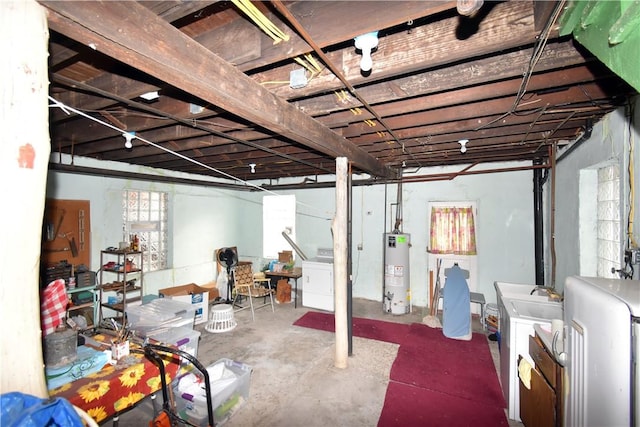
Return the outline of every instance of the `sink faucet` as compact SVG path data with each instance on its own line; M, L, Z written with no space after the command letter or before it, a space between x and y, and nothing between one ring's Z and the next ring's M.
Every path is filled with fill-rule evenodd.
M554 288L542 286L536 286L530 293L530 295L532 295L536 292L542 292L546 293L550 301L557 301L559 302L563 300L563 296L558 293Z

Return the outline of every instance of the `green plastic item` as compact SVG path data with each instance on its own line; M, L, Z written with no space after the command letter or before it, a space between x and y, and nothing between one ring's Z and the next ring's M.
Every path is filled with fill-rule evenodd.
M225 419L228 413L238 404L240 399L240 395L236 393L232 396L225 402L215 409L214 414L214 420L220 420Z
M565 35L572 34L575 39L615 73L640 92L640 48L640 0L600 0L594 1L574 0L569 2L559 20L560 34Z

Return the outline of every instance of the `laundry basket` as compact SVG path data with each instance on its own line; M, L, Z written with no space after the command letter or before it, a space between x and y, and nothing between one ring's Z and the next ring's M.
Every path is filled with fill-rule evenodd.
M485 314L486 318L484 320L486 325L486 329L490 332L494 332L498 331L499 327L499 312L497 304L489 303L486 308L486 312Z
M233 330L237 325L234 315L233 306L229 304L218 304L213 306L210 312L209 320L205 328L206 331L213 333L221 333Z

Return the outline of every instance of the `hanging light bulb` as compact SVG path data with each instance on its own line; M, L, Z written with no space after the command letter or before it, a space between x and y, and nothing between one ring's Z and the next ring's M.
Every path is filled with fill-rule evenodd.
M121 135L125 138L125 145L124 143L125 148L130 149L132 148L132 139L135 138L135 132L126 132Z
M466 144L470 141L467 139L461 139L457 142L461 145L460 150L461 153L465 153L467 151Z
M372 69L372 64L371 51L378 46L378 30L373 32L367 33L354 38L356 49L362 50L362 57L360 65L362 71L367 72Z
M457 10L459 14L466 16L471 16L477 12L483 5L484 0L457 0Z
M149 102L157 100L159 97L159 92L157 91L150 91L140 95L140 99L141 98Z

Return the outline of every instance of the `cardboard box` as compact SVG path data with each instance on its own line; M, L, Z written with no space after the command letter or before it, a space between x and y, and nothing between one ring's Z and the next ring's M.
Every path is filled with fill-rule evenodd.
M278 253L278 262L285 263L291 263L293 260L293 255L292 251L282 251Z
M208 321L208 312L210 301L214 300L216 296L212 295L216 292L209 292L210 289L204 288L193 283L159 290L159 296L162 298L170 298L174 300L190 303L195 306L195 325Z
M199 285L200 287L204 288L209 291L209 301L212 302L216 300L216 299L220 297L220 293L216 281L213 281ZM226 285L225 286L225 291L226 289ZM226 283L226 279L225 282Z

